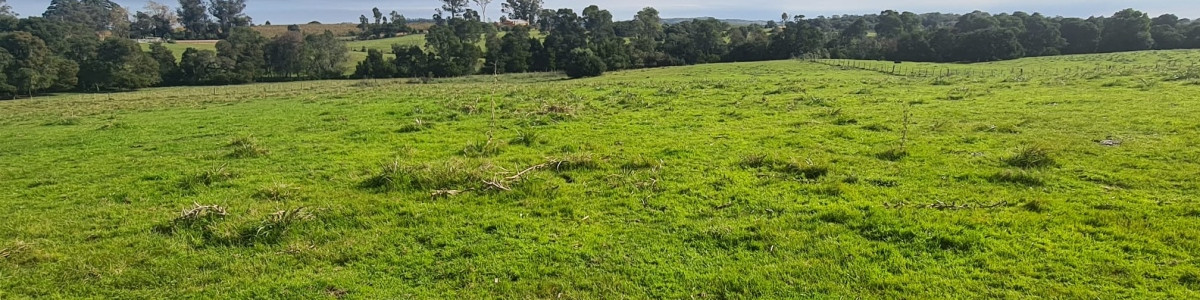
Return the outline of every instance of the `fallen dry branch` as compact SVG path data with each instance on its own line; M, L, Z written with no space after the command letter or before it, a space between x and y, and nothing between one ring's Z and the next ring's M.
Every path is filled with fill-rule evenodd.
M488 181L484 180L483 182L485 185L485 189L496 189L504 191L510 191L511 189L505 186L498 182L492 181Z
M985 204L977 203L973 204L969 203L964 203L960 204L956 202L946 203L941 201L937 201L930 204L911 204L903 202L898 202L894 203L884 202L883 205L886 208L898 209L907 208L919 208L945 210L985 209L990 209L1007 206L1010 204L1006 201L1002 201L990 204Z
M531 166L513 175L494 181L482 180L483 186L477 189L455 190L450 189L440 190L435 190L431 192L431 197L435 199L456 196L468 192L479 190L487 191L488 190L511 191L510 186L521 181L527 174L552 166L556 166L562 163L560 160L550 158L547 162Z
M194 207L181 213L180 219L194 219L209 213L221 216L227 215L227 211L225 208L218 205L206 205L194 204Z

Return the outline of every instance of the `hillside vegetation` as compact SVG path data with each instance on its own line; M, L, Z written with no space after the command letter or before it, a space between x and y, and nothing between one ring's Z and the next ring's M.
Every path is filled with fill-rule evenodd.
M914 69L942 70L950 76L898 76L840 65L883 69L892 63L788 60L619 71L597 78L570 81L549 73L464 77L418 85L409 80L320 81L216 87L157 88L117 94L66 94L0 103L0 216L0 297L203 298L801 298L1200 298L1200 204L1194 200L1200 189L1200 69L1182 62L1200 60L1200 51L1158 51L1026 59L977 65L901 64Z

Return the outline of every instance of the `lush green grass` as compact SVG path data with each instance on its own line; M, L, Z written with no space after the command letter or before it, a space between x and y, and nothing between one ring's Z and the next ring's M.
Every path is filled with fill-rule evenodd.
M549 74L465 78L425 85L391 81L339 81L158 89L111 95L64 95L0 103L0 241L0 297L205 298L702 298L1200 298L1200 207L1195 199L1200 186L1200 80L1180 66L1154 68L1162 58L1198 60L1200 51L1178 51L1033 59L978 65L927 65L981 71L945 77L903 77L801 61L725 64L615 72L600 78L567 81ZM1063 70L1024 77L983 72L1021 66ZM1069 71L1069 67L1122 62L1140 66L1123 71Z

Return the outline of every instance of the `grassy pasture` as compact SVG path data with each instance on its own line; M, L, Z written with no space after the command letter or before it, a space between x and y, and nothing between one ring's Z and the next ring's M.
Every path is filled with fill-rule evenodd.
M554 74L467 77L413 85L404 80L335 81L153 89L121 94L70 94L0 103L0 233L0 298L39 297L161 298L185 295L201 298L576 298L1200 298L1200 135L1200 71L1179 61L1200 61L1200 50L1038 58L976 65L904 64L958 70L950 76L902 76L804 61L721 64L614 72L599 78L567 81ZM1027 77L997 71L1025 67Z

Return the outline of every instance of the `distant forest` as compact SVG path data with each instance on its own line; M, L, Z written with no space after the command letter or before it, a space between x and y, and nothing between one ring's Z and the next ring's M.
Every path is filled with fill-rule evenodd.
M489 0L441 0L441 7L435 10L427 30L415 30L403 15L376 10L359 17L355 39L380 39L409 34L424 34L425 46L394 46L390 52L369 49L366 59L354 66L341 32L302 32L299 25L289 28L289 32L268 38L253 29L253 19L244 13L246 0L180 0L175 8L151 1L142 11L132 12L110 0L53 0L43 15L18 17L0 0L0 95L8 97L67 91L97 92L131 90L154 86L242 84L259 81L358 78L448 77L483 74L561 71L573 78L599 76L606 71L695 64L806 58L825 58L941 62L979 62L1041 56L1164 49L1200 48L1200 23L1168 14L1154 17L1130 8L1106 17L1068 18L1021 12L994 14L978 11L967 14L915 13L886 10L874 15L811 16L782 14L777 21L732 24L711 18L664 21L655 8L645 8L626 21L615 21L611 13L593 4L578 13L571 9L545 9L541 0L503 0L500 22L484 22ZM164 40L217 39L216 50L186 49L179 58L166 46L154 43L147 52L135 39L147 38Z

